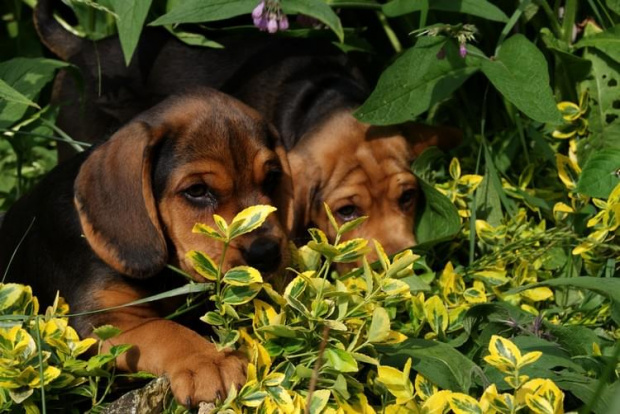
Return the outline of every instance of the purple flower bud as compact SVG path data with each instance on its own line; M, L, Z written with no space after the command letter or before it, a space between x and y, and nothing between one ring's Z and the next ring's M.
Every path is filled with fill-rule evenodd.
M466 44L465 43L461 43L459 49L459 53L462 58L465 58L467 54Z
M259 30L264 31L266 31L268 26L268 22L267 18L263 16L259 19L257 25L255 22L255 26L259 28Z
M251 14L253 18L255 21L260 18L263 12L265 4L264 1L261 1L254 9Z
M442 60L445 58L446 54L446 52L444 48L442 47L437 53L436 55L437 59Z
M282 30L287 30L289 27L289 23L288 19L286 15L283 15L280 19L279 25L279 29Z
M278 28L278 24L276 19L275 17L271 17L268 21L267 26L267 30L269 33L273 33L277 32Z

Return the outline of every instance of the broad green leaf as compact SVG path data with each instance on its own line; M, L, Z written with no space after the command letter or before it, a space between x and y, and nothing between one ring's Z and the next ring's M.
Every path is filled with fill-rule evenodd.
M620 109L617 104L620 100L620 63L614 61L598 50L589 47L584 50L583 57L592 63L592 69L589 78L580 85L582 90L587 89L589 97L588 130L590 134L587 138L579 141L578 146L578 155L581 166L591 154L602 149L620 149Z
M169 12L149 24L152 25L166 25L182 23L201 23L226 19L241 15L247 14L248 23L251 23L251 13L258 3L256 0L212 0L208 1L200 0L185 0L176 3L174 7Z
M152 2L152 0L135 0L131 1L123 0L109 0L113 9L117 16L117 24L119 37L125 60L126 65L128 66L138 43L142 29Z
M260 273L257 269L247 266L237 266L227 271L222 280L226 283L230 285L239 286L246 286L251 284L260 283L264 282Z
M620 177L615 173L620 167L620 148L616 149L602 149L591 154L583 167L577 186L576 190L581 193L592 197L603 198L607 198L611 192L620 182Z
M0 79L0 99L10 102L34 107L39 108L39 106L35 103L7 84L7 83Z
M231 305L240 305L246 303L250 301L259 293L261 289L261 283L257 283L245 286L235 286L231 285L225 286L222 293L222 297L223 303Z
M436 103L448 97L471 75L476 72L478 68L466 66L465 61L459 56L456 44L441 37L428 37L420 39L415 47L409 49L398 58L394 63L383 72L372 94L355 113L356 118L364 122L379 125L396 124L415 119L419 115L425 112ZM446 53L445 59L438 59L437 54L443 49Z
M381 307L376 307L373 313L371 323L369 328L368 333L367 341L372 343L375 342L383 342L389 336L391 327L389 315L385 309Z
M192 250L187 253L186 256L188 258L192 261L194 269L197 272L206 279L210 281L216 281L218 273L218 268L214 261L210 257L203 253L198 251Z
M378 352L383 355L382 364L398 367L403 366L408 358L412 358L415 369L439 388L468 393L472 383L472 371L481 369L475 363L451 346L440 342L415 338L411 338L396 345L374 345Z
M37 97L42 88L50 82L54 77L57 70L66 67L71 66L67 63L50 59L36 58L25 58L19 57L0 63L0 78L2 81L0 88L0 97L5 99L0 100L0 128L5 128L10 126L23 117L29 107ZM14 90L22 96L15 95ZM24 101L22 97L26 98L28 102ZM7 89L8 86L11 90Z
M481 17L488 20L500 22L507 22L508 18L504 12L487 0L433 0L428 2L428 9L451 12L456 12ZM390 17L395 17L422 10L422 2L410 0L393 0L383 6L383 12Z
M219 337L220 341L215 344L218 351L220 351L227 348L231 348L239 339L240 335L239 331L235 330L216 330Z
M455 235L460 230L461 221L457 209L451 201L437 190L430 184L423 180L419 180L420 187L424 194L425 198L425 204L420 208L420 212L415 221L415 229L416 239L419 245L418 248L432 245L438 242L446 240Z
M330 367L337 371L344 373L351 372L358 372L358 366L356 361L350 353L344 350L339 349L331 347L329 347L324 350L325 366Z
M287 14L303 14L314 18L322 22L328 27L337 35L340 42L344 42L344 33L342 25L338 16L323 0L286 0L281 3L283 12Z
M620 25L617 25L599 33L583 37L583 38L573 46L578 49L585 47L593 47L601 51L617 62L620 62Z
M562 120L551 89L546 60L540 50L523 35L517 34L505 41L494 60L486 59L480 60L480 68L502 95L526 115L539 122L548 122L554 124L561 124Z
M275 207L267 205L254 205L243 210L235 216L229 226L229 241L241 235L251 232L261 226L270 214L277 210Z

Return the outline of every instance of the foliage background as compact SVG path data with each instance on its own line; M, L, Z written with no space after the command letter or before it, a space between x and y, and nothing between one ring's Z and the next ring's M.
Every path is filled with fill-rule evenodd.
M391 329L413 338L391 351L374 349L367 354L396 355L381 361L402 370L408 357L413 357L413 371L421 372L442 389L465 392L479 399L489 381L507 389L498 370L482 362L494 333L511 338L523 350L544 352L530 376L552 379L566 395L565 408L604 413L620 411L618 376L620 301L617 236L620 220L620 47L620 3L615 0L394 0L385 2L370 0L282 0L280 5L291 20L291 27L277 36L327 36L360 61L377 88L355 115L368 123L389 124L412 120L455 125L463 129L466 141L449 156L431 149L413 164L427 198L416 228L421 259L411 266L407 304L373 303L365 317L371 322L376 307L387 309L392 320ZM3 18L0 57L0 209L6 209L56 163L55 141L71 139L53 124L58 109L48 103L54 76L66 64L53 59L38 41L30 16L34 0L13 0L0 3ZM74 17L66 16L76 32L93 40L118 33L128 61L144 25L161 25L187 43L203 47L217 47L217 38L231 33L259 35L249 16L258 1L143 0L132 2L117 0L71 0ZM464 386L462 372L470 372L473 363L485 373ZM311 16L318 20L312 29L293 20L296 13ZM382 389L381 405L394 403L395 394ZM448 350L438 357L430 351L429 340ZM459 368L460 372L437 369L439 363ZM448 327L437 321L437 315L447 315ZM414 400L423 406L422 392ZM329 276L332 282L347 275Z

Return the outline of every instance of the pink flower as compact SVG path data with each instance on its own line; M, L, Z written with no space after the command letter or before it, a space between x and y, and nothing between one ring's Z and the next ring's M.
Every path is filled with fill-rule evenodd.
M281 12L280 0L261 0L259 4L254 9L251 14L253 20L253 24L261 31L267 31L270 33L274 33L280 30L285 30L289 28L289 22L287 16Z
M254 20L256 26L256 21L260 19L263 13L264 8L265 4L264 1L261 1L254 9L251 14Z
M275 17L271 17L268 21L267 26L267 30L269 33L273 33L277 32L278 28L278 23L276 18Z
M282 30L287 30L289 27L289 23L288 19L286 15L282 15L281 20L280 18L279 29Z
M462 58L465 58L467 54L466 44L465 43L461 43L459 49L459 53Z

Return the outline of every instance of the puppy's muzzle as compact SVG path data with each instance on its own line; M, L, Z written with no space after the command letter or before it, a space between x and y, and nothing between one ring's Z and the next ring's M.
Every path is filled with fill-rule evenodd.
M273 239L265 237L260 237L253 241L247 249L242 250L242 256L248 265L255 268L260 271L268 273L276 271L279 267L282 261L282 254L280 244L279 242Z

